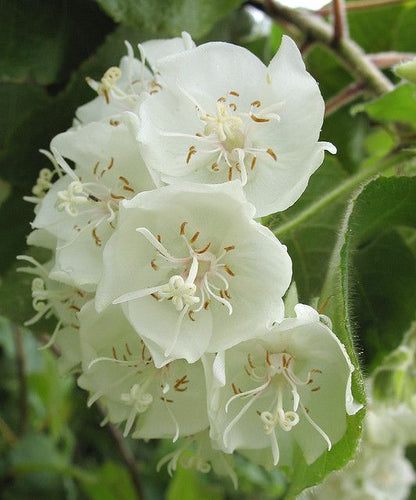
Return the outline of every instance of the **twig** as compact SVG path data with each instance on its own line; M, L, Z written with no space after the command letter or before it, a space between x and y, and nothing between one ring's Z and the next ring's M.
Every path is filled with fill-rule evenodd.
M336 48L344 38L348 37L348 28L346 16L345 1L343 0L333 0L332 8L333 6L334 25L333 44Z
M277 21L285 20L298 27L303 32L305 36L315 40L334 52L352 75L355 75L356 79L365 83L367 88L375 95L381 95L391 90L395 87L372 62L358 45L353 41L348 38L341 40L337 47L333 47L333 31L331 26L320 17L305 11L287 8L276 3L272 0L254 0L252 4L266 12L271 17Z
M367 56L377 67L382 69L391 67L402 62L410 61L416 58L416 53L411 53L388 51L390 52L386 52L371 54L367 54Z
M131 479L136 491L138 500L143 500L144 496L143 489L139 477L136 462L134 457L129 449L123 436L118 428L111 423L107 423L106 426L109 432L113 438L116 444L130 475ZM105 418L106 412L100 401L97 401L96 404L99 411Z
M28 413L27 386L26 375L26 362L24 353L21 329L16 324L12 324L12 327L14 335L16 350L17 369L19 382L19 403L20 417L18 434L22 435L26 432Z
M404 4L409 0L359 0L354 2L348 2L346 5L346 10L349 11L362 10L375 8L388 6L396 4ZM333 11L331 7L325 7L317 11L317 15L318 14L324 17L330 15Z
M343 106L355 99L364 92L365 88L365 84L362 82L356 82L342 90L337 94L327 101L325 107L325 116L329 116Z

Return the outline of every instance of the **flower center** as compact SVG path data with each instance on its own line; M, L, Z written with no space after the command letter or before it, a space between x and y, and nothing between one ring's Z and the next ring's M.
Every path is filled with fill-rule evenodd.
M243 148L245 138L243 128L243 121L241 117L229 114L225 105L221 102L217 102L217 112L215 116L206 113L199 118L206 123L204 130L204 134L208 136L214 133L222 143L224 148L229 152L236 148Z
M238 389L235 381L231 385L234 395L230 397L225 407L227 413L231 403L242 398L249 400L231 421L224 432L224 442L226 443L231 430L258 399L263 395L267 394L271 400L266 409L256 411L262 423L265 434L270 436L271 446L275 466L279 460L279 449L275 431L277 427L288 433L299 423L300 419L298 412L300 408L305 418L323 438L328 443L328 449L331 449L331 442L325 432L310 417L307 410L303 405L297 388L301 387L310 386L313 393L321 389L313 385L314 381L311 375L323 373L318 369L309 370L306 380L302 380L297 377L294 370L295 364L295 357L285 352L271 353L266 349L263 360L257 365L252 358L250 352L247 356L248 365L244 365L244 374L259 385L255 388L245 391Z

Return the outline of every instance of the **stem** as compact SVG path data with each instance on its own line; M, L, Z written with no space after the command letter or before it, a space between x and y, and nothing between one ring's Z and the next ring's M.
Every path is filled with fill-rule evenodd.
M277 21L283 20L289 22L299 28L307 38L310 38L324 45L340 58L341 61L351 74L355 75L356 78L365 82L366 86L376 95L380 95L388 92L394 88L394 86L365 54L361 48L353 41L348 38L342 39L336 47L333 44L333 31L331 26L321 18L305 11L291 9L277 4L272 0L253 0L253 4L264 11L271 17Z
M356 82L345 88L338 93L327 101L325 107L325 117L329 116L343 106L355 99L364 92L365 86L363 82Z
M389 51L388 52L376 53L367 55L374 64L379 68L387 68L393 66L402 62L406 62L412 60L416 58L416 53L415 53Z
M348 28L346 16L345 0L333 0L333 2L334 28L333 42L334 46L338 46L341 40L348 37Z
M143 490L138 473L137 466L135 459L133 455L127 445L125 440L120 431L117 427L110 423L107 423L106 425L117 446L121 456L126 466L136 491L138 500L144 500L144 495ZM100 412L105 418L106 412L104 408L98 400L96 404Z
M346 10L349 11L362 10L381 7L397 4L404 4L407 0L361 0L363 1L348 2L346 5ZM329 16L332 12L332 8L323 8L319 10L316 13L322 16Z
M322 211L326 207L348 193L356 188L365 181L393 166L399 167L407 163L412 157L414 160L414 153L408 150L404 150L399 152L394 152L382 160L373 164L368 168L353 175L331 191L313 203L290 220L285 223L270 227L279 239L291 232L298 226Z
M18 434L22 435L26 432L28 413L27 386L26 375L26 362L24 353L21 329L16 325L12 323L12 327L14 335L16 350L16 356L19 385L19 402L20 418Z

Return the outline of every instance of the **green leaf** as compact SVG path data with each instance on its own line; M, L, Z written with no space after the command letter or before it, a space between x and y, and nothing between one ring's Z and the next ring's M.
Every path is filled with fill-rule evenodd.
M405 84L397 87L392 91L370 102L358 105L354 108L354 112L364 111L373 119L380 122L397 122L410 125L416 130L416 89L414 85L410 84Z
M194 37L200 37L209 31L216 21L242 4L242 0L173 0L169 2L162 0L95 0L115 21L140 29L144 29L160 36L178 36L183 31L187 31Z
M224 498L220 491L206 482L202 480L201 475L192 469L184 469L179 467L176 471L167 491L167 500L221 500Z
M367 365L376 364L401 342L403 335L416 315L416 261L414 255L401 238L395 231L384 232L369 243L358 249L353 255L353 274L355 283L354 298L355 306L354 310L355 316L359 319L356 332L364 349L365 360Z
M29 82L45 85L61 81L68 77L70 70L78 65L100 42L105 33L111 29L112 23L99 10L92 2L85 2L81 0L73 0L69 3L65 0L44 0L40 4L31 0L5 0L1 3L2 7L0 21L0 81L7 82Z
M413 5L407 5L402 9L392 30L392 49L405 52L414 52L416 41L416 32L415 28L416 20L416 7L413 2Z
M286 244L293 263L294 280L295 280L300 301L309 304L313 298L318 296L321 290L327 269L328 261L336 241L337 231L341 221L341 217L345 209L346 200L339 199L329 205L326 210L319 213L285 233L281 234L283 228L295 220L300 213L327 192L340 184L347 176L338 162L334 157L327 156L324 163L311 178L307 189L296 203L287 210L274 216L269 224L282 242Z
M128 500L138 498L126 468L112 462L107 462L100 467L88 469L89 476L81 476L77 477L80 484L81 488L89 500L105 500L124 499Z

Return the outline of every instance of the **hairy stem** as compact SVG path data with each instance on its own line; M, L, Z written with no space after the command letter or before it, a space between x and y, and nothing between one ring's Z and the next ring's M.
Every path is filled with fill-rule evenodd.
M358 79L363 81L371 92L376 95L381 95L393 89L393 85L367 56L359 46L355 42L348 38L341 39L335 47L333 42L334 36L332 27L320 17L305 11L287 8L276 3L272 0L255 0L252 3L278 22L282 21L289 22L301 30L305 37L320 43L324 45L338 57L350 73Z
M271 229L279 239L283 237L308 220L320 212L332 203L351 192L364 182L392 167L400 167L406 164L412 159L414 159L414 152L407 150L393 153L363 170L350 177L306 208L299 213L292 219L282 224L278 224L272 225Z
M365 85L361 82L356 82L343 89L338 93L326 102L325 107L325 115L326 117L337 111L337 110L355 99L365 91Z
M345 0L333 0L333 6L334 26L333 45L338 46L341 41L348 36L348 28L346 15Z

